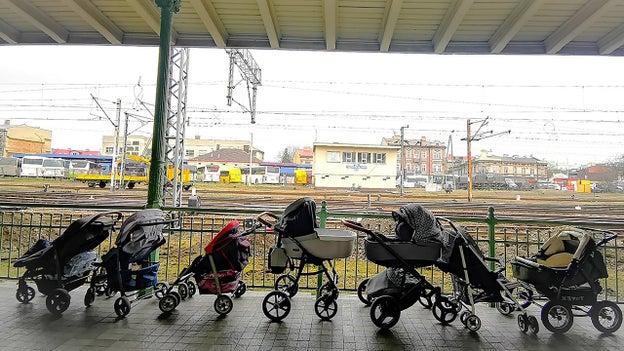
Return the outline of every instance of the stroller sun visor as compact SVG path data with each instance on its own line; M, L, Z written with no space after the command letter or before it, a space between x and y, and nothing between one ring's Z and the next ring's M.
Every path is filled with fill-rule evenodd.
M163 212L159 209L146 209L135 213L126 219L121 228L115 243L118 248L125 253L131 255L143 256L163 244L165 241L162 231L164 227L163 220ZM134 259L140 260L143 257L138 257Z
M233 220L222 229L211 241L204 249L206 253L211 254L215 251L215 246L222 240L222 238L227 236L231 234L236 234L238 231L239 223L237 220Z
M276 226L276 228L282 232L285 237L297 237L307 235L314 233L319 226L316 220L316 204L312 198L305 197L297 200L287 206Z

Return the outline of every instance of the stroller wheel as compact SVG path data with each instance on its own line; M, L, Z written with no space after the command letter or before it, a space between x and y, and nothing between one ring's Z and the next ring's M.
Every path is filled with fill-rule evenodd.
M519 314L517 318L517 320L518 326L521 332L526 333L528 330L528 319L526 314Z
M117 299L116 300L114 304L114 309L119 318L123 318L128 315L131 309L131 304L129 300L126 296L122 296Z
M84 304L87 308L88 307L95 301L96 293L94 288L90 287L91 288L88 288L84 298Z
M400 317L400 311L397 300L391 296L385 295L377 298L373 301L370 312L370 316L373 323L378 327L382 329L388 329L394 326L399 321Z
M46 299L46 307L51 313L61 315L69 306L71 297L66 289L59 288L61 289L56 289L49 294Z
M548 301L543 305L541 312L541 320L545 327L550 331L558 334L567 332L571 327L573 323L573 315L570 306L565 303L553 301Z
M221 315L225 315L227 314L232 310L233 306L233 302L231 298L229 296L225 295L219 295L216 299L214 303L214 307L215 311Z
M539 331L539 325L536 317L532 315L531 315L527 317L527 318L529 329L532 334L537 334Z
M370 298L366 295L366 289L369 278L365 278L359 285L357 289L358 298L359 298L361 302L365 304L366 306L370 306L371 302Z
M590 311L591 320L595 328L603 333L608 334L612 333L618 330L622 323L622 311L616 303L609 301L600 301L593 305Z
M466 318L465 324L466 328L468 328L471 332L475 332L479 330L481 326L481 321L480 319L477 315L471 314Z
M290 299L287 294L281 291L271 291L264 299L262 305L263 312L267 318L274 322L279 322L289 315L291 308L291 304Z
M177 306L179 302L175 295L174 295L170 293L165 295L161 298L159 302L159 306L160 310L164 313L169 313L174 310Z
M467 327L466 322L468 318L471 314L471 312L467 311L463 311L460 315L460 322L466 327Z
M337 311L337 305L336 300L330 297L322 296L316 300L315 305L315 312L320 319L327 321L332 319L336 315Z
M433 304L432 311L435 317L440 323L445 324L451 323L456 318L458 313L456 304L451 302L445 297L439 297Z
M241 280L238 284L237 287L232 295L236 298L240 297L246 292L247 288L246 284L245 282Z
M285 292L288 296L292 298L297 294L298 290L298 283L296 278L289 274L285 274L278 277L274 285L274 289L276 290Z
M17 292L16 293L16 298L19 302L24 303L24 304L29 302L33 299L35 295L35 289L31 287L27 286L24 288L18 288Z
M418 298L419 303L425 308L428 309L432 307L433 305L433 297L437 291L433 290L435 289L423 288Z
M177 290L179 294L181 299L184 300L189 296L189 291L188 286L185 282L181 282L178 284L178 288Z
M167 293L168 287L166 283L162 282L159 282L155 285L154 290L154 294L158 299L162 299L165 295Z
M496 308L499 313L506 316L511 314L515 309L514 305L507 302L497 302L495 305Z
M326 282L320 287L319 292L319 296L325 296L335 300L339 297L339 291L335 284L331 282Z
M195 295L197 291L197 287L196 287L195 283L189 280L187 283L188 287L189 297L191 297Z

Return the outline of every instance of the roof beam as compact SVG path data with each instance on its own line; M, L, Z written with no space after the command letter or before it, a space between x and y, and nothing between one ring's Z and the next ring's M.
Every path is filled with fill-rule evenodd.
M217 47L222 48L226 47L227 32L210 0L191 0L190 2L195 9L202 22L213 39Z
M337 7L336 0L324 0L324 6L325 33L326 50L336 50L336 40L337 36L336 32L337 22Z
M279 35L278 31L270 5L267 0L257 0L257 2L259 9L269 41L271 48L276 49L280 47L279 39Z
M68 38L69 32L59 24L48 16L25 0L5 0L5 3L13 9L18 14L58 43L66 43Z
M560 27L548 37L544 41L545 50L547 54L555 54L597 20L601 18L611 7L617 1L607 0L594 0L589 2L578 11Z
M126 0L133 8L136 12L156 34L160 35L160 9L156 9L154 6L148 5L151 3L156 3L153 1L131 0ZM171 42L175 43L178 37L178 33L172 27L171 32Z
M94 28L110 43L116 45L122 44L123 38L123 32L108 18L88 0L63 0L63 2Z
M489 42L491 53L497 54L501 52L513 38L529 20L543 3L545 0L525 0L516 7L490 39Z
M623 45L624 45L624 24L619 26L615 29L602 38L597 42L599 51L599 53L603 55L607 55L612 53Z
M1 20L0 21L0 38L6 42L10 44L17 44L18 42L19 36L19 32L13 28L5 22Z
M385 23L382 36L380 42L380 51L387 52L389 49L397 22L402 8L403 0L390 0L390 8L385 19Z
M434 52L439 54L444 52L452 37L466 14L474 2L474 0L455 0L454 4L449 9L435 34L434 33L433 40Z

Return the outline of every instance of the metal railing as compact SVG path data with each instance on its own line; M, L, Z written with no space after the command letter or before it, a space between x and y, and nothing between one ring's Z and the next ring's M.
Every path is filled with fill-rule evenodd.
M516 256L529 256L537 252L541 244L551 236L554 228L561 225L572 225L609 229L622 233L614 224L602 222L598 226L591 222L517 221L496 219L494 209L490 208L488 213L481 218L448 218L458 225L465 227L486 256L499 257L506 265L506 275L513 280L509 261ZM75 220L82 216L107 209L102 208L78 209L66 208L31 208L27 210L0 210L0 278L16 279L23 274L23 269L12 267L15 260L21 256L40 238L52 240L57 237ZM170 213L180 219L179 226L166 231L167 242L159 250L160 268L159 279L163 281L173 281L182 269L190 264L192 260L203 253L204 248L220 230L232 220L238 220L242 225L251 223L259 213L239 210L225 212L206 209L170 209ZM266 260L269 249L275 242L275 235L263 227L250 236L251 252L249 263L244 271L243 278L249 287L272 288L276 276L267 272ZM334 261L334 267L341 278L338 287L343 290L356 290L362 280L385 269L367 260L364 250L364 233L358 233L353 254L348 258ZM619 302L624 300L624 275L619 273L624 267L624 260L619 252L623 243L619 237L600 249L607 265L609 277L601 281L605 298ZM364 215L356 213L328 213L323 202L318 215L322 228L341 228L340 219L358 219L366 227L387 234L393 234L394 222L390 215ZM430 282L448 292L452 290L451 278L433 266L418 269ZM301 289L317 289L319 282L316 277L303 276L299 282ZM113 244L116 232L95 250L100 256L106 253ZM124 217L139 209L123 208ZM309 267L313 272L317 267Z

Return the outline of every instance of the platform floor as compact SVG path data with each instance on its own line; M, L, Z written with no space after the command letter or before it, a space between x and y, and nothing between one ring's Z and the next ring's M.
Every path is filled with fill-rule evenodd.
M72 299L68 310L59 317L51 315L45 307L45 297L38 293L30 304L21 304L15 299L16 281L0 280L0 327L2 331L0 350L252 350L290 351L317 350L520 350L524 351L547 350L620 350L624 348L624 328L611 335L603 335L593 327L589 317L576 318L570 331L562 335L554 335L540 324L540 332L536 335L522 333L518 329L515 316L504 316L483 303L476 311L482 320L482 327L477 333L470 332L457 320L448 325L441 325L430 312L417 304L403 311L397 325L387 332L381 332L370 320L369 311L354 294L342 292L338 300L338 314L330 321L322 321L314 314L314 298L309 292L299 292L292 300L292 311L281 323L271 323L263 314L261 304L267 291L250 290L240 298L234 300L233 310L223 319L213 309L215 295L197 295L185 301L170 315L163 315L158 307L158 299L152 298L134 305L126 319L118 319L113 308L114 298L99 297L91 307L85 308L83 302L85 287L70 292ZM539 319L539 308L531 307L529 311Z

